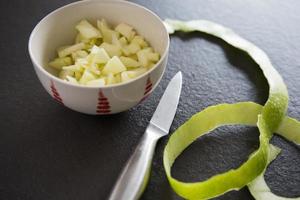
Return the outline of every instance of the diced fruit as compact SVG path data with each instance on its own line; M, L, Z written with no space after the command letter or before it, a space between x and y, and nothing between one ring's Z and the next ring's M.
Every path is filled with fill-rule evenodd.
M100 64L105 63L110 59L109 55L107 53L104 48L100 48L96 46L93 46L91 50L91 52L88 58L92 64L93 63Z
M158 53L154 53L150 52L148 53L147 54L147 58L151 61L157 62L159 59L159 54Z
M131 54L135 54L136 53L141 49L139 45L135 43L131 43L127 46L128 48L128 49Z
M126 71L126 67L124 65L117 56L112 57L108 62L107 62L102 71L105 74L110 74L108 73L115 74L119 73L125 71Z
M65 47L67 48L60 49L58 50L58 54L60 58L65 57L72 54L74 52L81 50L85 48L85 44L83 43L79 43L71 46Z
M139 45L141 48L148 47L148 43L146 42L142 36L137 36L139 35L135 36L134 37L131 42L131 43L135 43Z
M111 73L107 75L106 80L106 84L109 85L117 83L117 81L113 74L111 74Z
M66 79L67 76L73 76L74 74L74 72L66 70L61 70L58 76L60 77L58 78L64 79L62 80Z
M126 38L125 37L121 37L119 40L119 41L122 47L123 46L124 46L128 44L128 42Z
M115 74L115 83L120 83L121 81L121 74L117 74L116 76Z
M127 71L125 71L121 73L121 81L124 82L130 81L131 79L128 75Z
M78 71L74 72L74 75L77 81L79 81L82 75L82 73Z
M119 46L110 44L108 43L102 43L100 47L104 48L109 55L109 56L113 57L114 56L120 56L122 53L121 48Z
M127 57L121 56L120 59L123 64L127 67L139 67L141 64L135 60L129 57Z
M87 52L83 50L78 50L80 51L73 52L71 55L73 60L76 62L77 59L80 58L84 58L88 56L88 53Z
M72 65L68 66L65 66L62 68L63 70L76 72L77 71L81 72L82 70L82 68L78 65Z
M155 63L151 63L153 62L149 63L147 67L148 69L149 70L155 66Z
M78 33L75 39L75 43L79 43L82 42L86 43L89 42L89 39L85 38L79 33Z
M143 66L147 66L148 62L147 51L146 52L143 48L143 50L141 50L138 52L137 53L138 60L141 64Z
M97 28L101 31L103 31L103 29L109 29L109 27L105 19L100 19L102 20L97 20Z
M76 27L76 28L84 38L90 39L93 38L97 38L101 37L101 34L99 30L97 29L86 20L82 20Z
M73 77L67 75L66 78L67 81L74 84L78 84L77 80Z
M122 24L117 25L115 29L116 31L120 33L128 39L131 39L133 34L134 34L133 32L133 28L130 26L124 23L120 23Z
M133 59L137 61L138 61L138 58L136 54L135 54L128 56L128 57Z
M97 79L89 81L85 84L88 86L104 86L105 84L105 80L102 78L98 79Z
M110 29L104 29L101 31L103 35L103 41L107 43L112 43L112 38L114 37L119 38L119 33Z
M49 65L51 67L61 70L63 66L67 66L72 64L72 59L69 57L63 57L61 58L57 58L50 62Z
M135 78L145 73L146 71L147 73L147 68L145 67L140 67L140 68L133 70L127 71L129 77L131 78Z
M82 75L82 76L79 81L80 84L85 84L90 81L93 80L97 79L96 78L95 75L92 74L89 70L85 70L83 74Z
M86 20L80 21L76 27L78 31L73 45L60 47L57 51L58 57L49 62L49 66L58 70L58 77L73 84L78 84L90 86L104 86L128 81L137 77L143 74L153 67L160 57L160 55L153 50L142 36L138 35L132 27L124 23L122 23L114 27L110 27L104 19L97 20L97 27L95 27Z

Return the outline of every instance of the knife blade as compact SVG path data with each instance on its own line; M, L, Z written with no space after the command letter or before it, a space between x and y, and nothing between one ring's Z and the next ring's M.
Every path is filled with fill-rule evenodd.
M171 80L166 89L146 130L134 152L131 156L124 168L122 172L117 180L109 197L109 200L137 200L142 194L146 186L149 179L151 168L152 159L154 154L155 147L157 142L160 138L168 133L177 109L178 104L180 96L182 84L182 75L179 71Z
M178 106L181 91L182 83L182 73L178 72L171 80L166 89L155 111L151 120L150 119L150 123L164 131L165 134L168 134L171 125L177 109L177 104Z

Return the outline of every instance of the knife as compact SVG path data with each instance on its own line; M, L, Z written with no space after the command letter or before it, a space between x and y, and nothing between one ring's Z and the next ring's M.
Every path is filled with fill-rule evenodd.
M160 101L146 130L134 152L128 161L118 179L110 195L109 200L135 200L139 198L142 194L148 182L151 169L151 165L154 152L157 141L162 137L168 134L171 125L176 112L176 111L180 96L182 84L182 75L179 71L172 79L168 85Z

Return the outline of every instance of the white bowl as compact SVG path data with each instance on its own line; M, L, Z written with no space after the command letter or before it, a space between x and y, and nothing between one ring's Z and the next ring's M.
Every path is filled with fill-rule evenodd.
M110 114L124 111L136 105L150 95L158 84L162 77L167 63L169 44L169 36L165 28L161 19L151 11L139 5L125 1L115 1L109 0L107 1L81 1L69 4L54 11L49 14L39 22L33 30L30 37L28 46L31 59L35 70L40 81L49 94L56 100L72 110L88 114ZM139 77L128 82L102 87L89 87L71 84L56 77L51 69L47 67L47 63L54 58L58 47L67 44L72 44L76 34L75 26L81 19L87 19L93 22L104 17L110 23L114 25L124 22L134 27L140 35L144 36L145 38L156 51L160 53L161 57L159 61L151 70Z

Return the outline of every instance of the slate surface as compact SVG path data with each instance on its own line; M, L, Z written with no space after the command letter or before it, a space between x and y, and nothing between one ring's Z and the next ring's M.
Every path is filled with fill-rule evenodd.
M171 129L173 131L192 115L208 106L223 102L252 101L264 103L267 98L268 90L265 80L255 63L245 54L231 47L220 40L204 34L195 33L189 34L177 34L171 38L171 43L168 67L161 83L152 96L144 103L124 113L105 117L83 115L72 111L54 102L41 86L33 70L27 51L27 43L30 32L38 21L49 12L72 1L70 0L53 0L49 1L29 0L25 1L11 0L1 0L0 5L1 66L0 97L0 200L67 200L87 200L105 199L125 162L132 152L149 121L159 99L171 77L179 70L183 71L184 81L182 95L177 114ZM286 82L290 93L289 115L300 119L300 17L299 13L300 2L296 0L277 1L265 0L226 0L212 1L186 0L182 1L162 0L137 0L136 2L145 6L157 13L162 18L196 19L201 18L215 21L231 28L266 51ZM197 141L180 156L174 167L174 177L189 181L203 180L219 172L238 167L258 145L258 133L256 128L234 126L221 128ZM274 193L290 197L300 196L300 148L276 136L272 142L283 149L281 155L270 167L265 176ZM159 142L153 164L151 180L141 200L156 200L181 199L169 188L162 166L162 151L167 137ZM253 199L246 188L236 192L230 192L218 198L226 200Z

